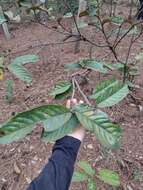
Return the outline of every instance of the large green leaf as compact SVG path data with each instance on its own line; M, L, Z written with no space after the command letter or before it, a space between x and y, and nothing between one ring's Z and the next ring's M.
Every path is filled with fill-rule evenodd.
M126 84L124 84L120 81L114 79L108 80L100 82L96 87L96 89L94 91L92 96L90 97L96 100L97 106L101 108L105 107L109 107L114 105L121 101L122 99L126 97L129 92L128 85Z
M103 73L107 73L108 71L108 70L105 66L104 68L104 64L96 60L92 59L86 59L79 62L79 63L82 67L96 71Z
M49 132L54 131L58 129L64 125L71 117L72 114L70 113L63 113L63 114L56 116L58 115L54 116L49 116L43 123L45 131Z
M62 94L69 90L71 87L71 83L67 81L62 81L58 83L57 83L54 89L52 89L49 93L49 95L55 97L57 95Z
M17 57L13 60L12 60L11 64L15 64L22 65L29 63L34 63L38 61L39 61L39 56L37 55L30 54L26 55Z
M81 124L87 129L95 133L97 138L101 143L104 146L108 148L117 148L121 134L121 129L118 125L114 124L110 121L105 113L99 110L96 110L90 107L85 106L83 109L84 105L82 105L82 109L80 109L74 108L78 111L75 111L77 117Z
M108 184L114 186L119 186L120 184L120 179L118 173L115 172L111 170L106 169L102 169L99 171L99 175L97 177L102 181L103 181Z
M5 144L10 143L14 141L16 141L22 138L23 138L28 134L32 132L33 128L33 126L29 126L27 127L21 128L16 131L12 132L13 133L8 133L8 134L3 136L3 134L5 133L1 132L1 127L0 130L0 144Z
M91 178L90 180L89 178L87 186L87 190L96 190L97 188L95 181L94 182Z
M82 182L87 180L88 178L88 176L84 173L78 172L74 172L74 174L72 178L72 181L75 182Z
M72 132L75 127L77 127L77 126L79 123L77 119L73 114L72 117L60 128L54 131L50 132L43 131L42 136L42 140L47 141L54 141L63 137L68 134Z
M21 133L22 138L24 135L25 137L25 133L24 133L26 129L24 128L30 127L29 131L31 128L31 126L33 126L37 123L43 122L44 121L51 116L56 116L60 115L64 113L69 113L70 111L70 110L63 106L59 105L44 105L46 106L41 106L24 112L20 113L13 117L11 119L0 126L0 143L9 143L15 140L13 139L15 138L9 138L9 135L13 136L14 135L15 137L15 134L19 134L20 131ZM22 136L22 132L23 134L23 136Z
M89 163L88 163L85 161L80 161L78 164L79 167L84 170L85 173L91 176L93 176L95 174L95 170L93 170Z
M13 73L16 77L23 81L28 82L26 83L31 83L32 82L32 78L31 74L27 71L28 70L23 67L23 66L16 64L10 64L8 67L9 71Z

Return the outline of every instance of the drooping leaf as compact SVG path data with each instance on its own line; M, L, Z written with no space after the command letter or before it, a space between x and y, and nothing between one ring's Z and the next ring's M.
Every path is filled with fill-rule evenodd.
M72 70L76 70L82 68L80 64L76 63L69 63L71 64L66 64L64 65L64 69L67 71Z
M10 64L8 67L9 71L13 73L16 77L23 81L28 82L26 83L31 83L32 82L32 78L31 74L27 71L28 70L23 67L23 66L16 64Z
M22 65L29 63L34 63L38 61L39 61L39 56L37 55L31 54L26 55L17 57L13 60L12 60L11 64L15 64Z
M78 172L74 172L74 174L72 178L72 181L75 182L82 182L87 180L88 178L88 176L84 173Z
M99 110L95 110L94 108L88 107L85 104L85 109L84 107L83 109L84 105L82 105L82 109L77 108L78 106L75 107L76 111L75 112L78 119L83 126L90 131L96 134L97 139L100 141L103 146L114 149L118 147L119 142L121 135L121 129L118 125L113 123L110 121L105 113Z
M94 182L91 178L90 180L89 178L87 186L87 190L96 190L97 188L97 184L96 186L95 180Z
M99 175L97 177L102 181L103 181L108 184L114 186L119 186L120 184L120 179L118 173L115 172L111 170L106 169L102 169L99 171Z
M52 89L49 93L49 95L55 97L57 95L62 94L69 90L71 87L71 83L67 81L62 81L58 83L57 83L54 89Z
M1 130L1 125L0 128L0 144L6 144L10 143L14 141L18 141L19 139L23 138L28 134L32 132L33 128L33 126L23 127L25 128L20 128L16 131L9 133L8 133L5 135Z
M78 164L79 167L84 170L85 173L91 176L95 175L95 170L93 169L92 168L89 163L88 163L85 161L80 161Z
M73 114L72 117L60 128L54 131L50 132L48 132L44 131L42 134L42 140L47 141L54 141L59 139L72 132L75 127L77 127L77 126L79 123L77 119Z
M5 97L7 102L10 103L12 102L13 96L13 81L11 80L7 80L6 83L6 97Z
M98 107L102 108L104 107L108 107L112 106L116 104L125 98L129 92L129 90L127 84L124 84L120 81L114 79L110 79L110 80L103 81L98 84L95 89L91 98L95 99Z
M51 132L56 130L60 128L70 119L72 114L69 112L70 113L65 113L58 115L53 116L49 116L43 123L45 131L47 132Z
M86 59L79 62L79 63L82 67L96 71L103 73L107 73L108 71L108 69L104 67L104 64L96 60L92 59Z
M25 135L25 130L28 131L32 128L31 127L38 123L40 123L44 121L51 116L56 116L60 115L64 113L69 113L70 111L70 110L63 106L59 105L44 105L46 106L41 106L24 112L20 113L13 117L11 119L0 126L0 143L9 143L18 139L14 139L15 135L18 135L20 130L20 137L24 137ZM11 135L14 138L10 138ZM27 127L31 128L28 130ZM23 136L22 134L23 131Z
M70 89L65 92L61 94L59 94L55 96L55 100L61 100L65 99L70 95L68 94L72 92L72 86Z

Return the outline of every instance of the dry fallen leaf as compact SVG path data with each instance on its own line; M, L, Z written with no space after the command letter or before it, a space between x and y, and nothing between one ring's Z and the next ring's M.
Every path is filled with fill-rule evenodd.
M14 166L14 172L19 175L21 172L20 168L19 167L15 161Z

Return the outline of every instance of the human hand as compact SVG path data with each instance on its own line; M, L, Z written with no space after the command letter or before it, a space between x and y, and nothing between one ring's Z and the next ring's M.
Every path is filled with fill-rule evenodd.
M74 137L75 138L81 141L84 139L85 133L85 129L81 126L79 126L75 128L73 132L67 135L68 136ZM78 103L77 99L70 99L68 100L67 101L66 106L67 108L71 108L72 105L75 105L84 103L81 99Z

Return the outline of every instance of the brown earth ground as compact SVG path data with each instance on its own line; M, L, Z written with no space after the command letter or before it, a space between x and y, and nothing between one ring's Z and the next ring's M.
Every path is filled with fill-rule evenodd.
M9 105L4 101L5 95L5 81L0 82L0 123L1 123L8 119L14 112L18 112L26 110L35 106L51 103L54 101L48 96L48 91L57 81L68 78L67 74L63 69L64 64L65 64L81 59L79 58L89 57L89 51L90 45L85 43L81 43L80 52L74 55L74 43L60 44L55 45L52 43L62 42L64 36L56 31L48 29L35 23L29 23L16 26L11 26L12 39L8 41L5 40L2 33L0 33L0 53L4 54L6 58L5 64L9 63L10 59L20 55L32 53L40 55L40 61L35 64L29 64L26 66L32 74L33 78L33 83L29 86L25 84L7 72L5 75L5 79L14 79L14 101ZM130 185L128 188L124 187L125 190L126 190L132 187L133 190L143 190L143 113L142 109L143 105L143 76L143 67L141 62L140 64L140 76L136 78L135 83L141 87L133 91L132 94L135 98L134 100L129 96L118 105L106 110L114 121L120 123L123 129L123 135L120 149L113 153L107 154L101 147L94 136L87 132L87 134L82 145L78 156L78 160L87 160L97 169L102 167L112 169L119 172L124 183ZM34 132L21 141L6 145L0 145L0 190L21 190L26 189L27 186L35 176L37 176L46 163L50 155L53 144L41 142L40 137L41 127L36 125ZM99 79L99 75L94 72L89 75L89 85L84 87L84 91L89 94ZM92 57L100 58L102 59L108 53L108 49L102 49L95 47L92 50ZM132 53L133 58L137 52L142 52L141 48L143 37L141 37L134 46ZM120 190L123 188L112 188L111 186L107 186L99 182L98 187L99 190ZM86 190L85 184L72 184L70 189L77 190ZM126 45L128 44L128 40L126 39L119 50L122 57L126 52ZM91 36L92 32L89 28L86 33L92 40L96 39L100 40L101 36ZM109 56L103 60L114 63L112 56ZM101 75L100 79L106 79L112 77L109 75ZM52 24L48 23L50 27L57 25L53 23ZM50 44L41 47L41 44ZM120 77L118 73L113 73L119 77ZM62 103L61 101L57 101L58 103Z

